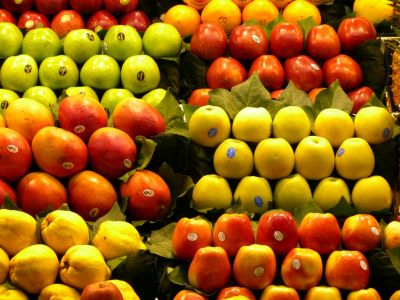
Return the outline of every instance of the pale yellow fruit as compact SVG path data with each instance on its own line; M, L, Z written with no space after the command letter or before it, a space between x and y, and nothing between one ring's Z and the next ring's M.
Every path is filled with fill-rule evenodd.
M278 179L289 176L294 168L295 160L294 152L289 142L282 138L269 138L259 142L254 152L254 162L256 171L259 175L268 179Z
M301 141L302 139L310 134L311 126L310 121L307 115L301 107L295 106L287 106L279 110L275 116L273 122L273 133L274 137L282 138L286 140L291 144L295 144Z
M136 293L131 285L127 282L122 280L113 279L107 281L111 282L117 286L117 287L120 291L122 295L124 300L140 300L140 299Z
M27 295L23 292L21 290L15 289L9 289L4 286L0 286L0 300L27 300L29 299Z
M387 225L384 230L383 238L384 246L385 249L391 249L395 248L400 247L400 222L398 221L392 221L387 224Z
M69 248L62 258L60 264L60 278L63 283L78 289L82 289L91 283L110 280L111 272L104 259L100 251L95 246L89 245L76 245Z
M339 202L342 197L350 204L351 198L349 189L346 183L343 179L339 178L331 177L327 177L320 181L315 188L313 192L313 199L322 210L326 211L336 206Z
M53 249L57 254L62 255L73 245L85 244L89 244L89 230L87 225L83 218L75 212L63 210L56 210L46 215L46 216L41 224L41 237L44 243Z
M374 154L370 146L364 139L358 138L349 138L344 141L339 148L336 153L335 160L335 166L336 170L340 176L346 179L356 180L367 177L371 175L374 169L375 163L375 159Z
M317 116L314 123L314 130L315 135L323 137L327 139L333 147L339 147L345 139L353 137L354 133L354 126L353 121L349 114L339 109L333 108L328 108L321 111Z
M56 253L49 247L43 244L37 244L28 247L22 250L13 257L10 261L10 269L9 273L11 282L25 291L31 294L37 294L44 288L49 285L53 284L56 280L58 273L59 262Z
M384 20L390 21L394 15L394 8L393 1L387 0L355 0L353 6L353 10L357 17L363 17L367 19L374 24L378 24Z
M301 140L301 141L297 146L295 152L295 166L296 172L303 176L307 179L314 180L320 180L327 177L331 175L334 169L335 161L335 155L332 147L327 139L319 136L308 136Z
M269 207L273 200L272 191L269 182L265 178L257 176L246 176L241 179L236 187L234 194L234 203L238 203L239 209L251 213L257 213L261 214L268 210Z
M141 237L139 233L133 225L125 221L105 221L101 223L97 232L93 239L92 243L95 247L99 249L105 259L108 260L116 258L130 254L138 251L147 249L146 245L142 241Z
M217 174L226 178L237 179L250 175L252 173L254 165L253 158L253 154L250 148L247 143L236 139L226 139L217 147L214 153L213 162L214 168Z
M324 299L331 300L340 300L342 299L341 294L338 288L334 287L326 286L314 286L308 290L305 296L304 300L320 300Z
M359 110L354 119L355 135L366 140L370 144L378 144L388 140L392 138L395 122L394 118L391 115L388 110L382 107L371 106L369 107L364 107Z
M1 209L0 212L0 247L6 251L10 257L14 255L23 249L31 245L39 243L36 227L37 223L35 219L30 215L24 212L15 210Z
M351 196L353 204L357 211L361 213L366 213L377 212L385 209L389 209L392 204L392 195L391 188L389 184L386 179L381 176L377 175L376 175L358 180L353 188Z
M7 253L1 248L0 249L0 284L3 283L6 279L8 275L9 271L9 257Z
M232 124L232 132L235 138L244 141L249 142L253 142L257 143L264 139L268 138L271 134L272 124L272 119L270 113L263 107L245 107L238 112L235 117Z
M38 300L79 300L80 298L80 293L75 289L69 286L62 284L57 283L50 285L41 290L40 294L39 295Z
M274 191L274 200L276 208L284 209L285 210L291 212L296 208L312 200L312 193L309 184L303 176L299 174L295 174L279 180L276 185Z
M228 138L230 134L231 128L230 120L227 114L221 107L209 105L205 105L198 108L192 115L189 121L188 127L190 136L193 141L202 146L209 147L215 147L223 141Z
M201 177L195 185L193 189L192 198L194 208L201 210L208 210L213 208L220 209L226 209L230 207L232 202L233 197L231 189L227 180L223 177L216 174L208 174Z

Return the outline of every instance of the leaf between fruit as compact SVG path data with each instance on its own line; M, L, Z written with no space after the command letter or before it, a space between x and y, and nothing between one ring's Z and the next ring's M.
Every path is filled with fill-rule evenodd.
M323 213L322 209L318 206L314 200L312 200L294 209L293 215L295 219L298 226L299 226L304 217L309 213Z
M348 113L352 112L351 111L353 106L352 102L344 91L340 86L338 80L334 81L329 87L321 91L317 96L314 103L313 108L318 112L319 112L327 108L334 108L342 110Z
M336 217L340 216L341 217L345 217L357 214L357 211L351 204L347 202L343 196L342 196L339 202L332 208L327 211L327 212L332 214L336 216Z
M169 259L175 259L173 252L172 243L172 237L174 229L176 225L176 221L165 226L158 230L152 231L149 237L146 242L148 248L150 252L156 255Z

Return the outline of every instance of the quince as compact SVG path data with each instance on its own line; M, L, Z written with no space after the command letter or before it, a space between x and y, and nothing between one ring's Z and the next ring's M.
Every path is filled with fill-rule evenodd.
M38 300L79 300L80 298L80 293L76 290L73 288L63 284L56 283L46 287L41 291L39 295Z
M8 288L4 286L0 286L0 300L27 300L29 299L25 293L17 289L8 289Z
M124 300L140 300L139 296L136 293L133 288L128 282L121 280L116 279L108 280L110 282L111 282L118 287L117 288L120 290Z

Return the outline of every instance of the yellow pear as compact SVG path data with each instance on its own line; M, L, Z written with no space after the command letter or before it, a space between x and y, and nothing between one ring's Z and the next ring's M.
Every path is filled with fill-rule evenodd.
M23 292L21 290L15 289L8 289L8 288L4 286L0 286L0 300L27 300L29 299L27 295Z
M125 221L105 221L101 223L97 232L93 239L92 243L95 247L99 249L105 259L108 260L116 258L130 254L142 249L144 250L148 248L146 246L142 241L141 237L139 233L133 225Z
M41 290L41 291L38 297L38 300L79 300L80 298L80 293L75 289L69 286L62 284L57 283L50 285Z
M103 281L110 279L111 273L100 251L94 245L76 245L69 248L62 258L60 264L60 277L62 282L75 288L82 289L91 283Z
M55 282L58 274L59 261L55 252L49 247L43 244L37 244L28 247L22 250L13 257L10 261L10 269L9 273L11 282L25 291L31 294L37 294L45 287Z
M0 284L3 283L6 279L8 275L9 271L9 257L7 253L1 248L0 249Z
M124 300L140 300L140 299L136 293L133 288L128 282L121 280L116 279L108 280L110 282L111 282L117 286L117 287L120 291L122 295Z
M36 225L36 220L30 215L24 212L15 210L1 209L0 212L0 247L4 249L8 254L9 256L13 256L20 251L25 248L31 245L36 244L39 242L37 234Z
M53 249L57 254L62 255L73 245L88 244L89 242L89 229L83 218L78 214L72 211L56 210L46 215L46 216L41 225L41 237L44 243Z

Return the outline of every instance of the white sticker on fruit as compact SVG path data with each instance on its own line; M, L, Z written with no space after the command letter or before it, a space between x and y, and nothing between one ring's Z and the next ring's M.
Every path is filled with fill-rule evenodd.
M217 129L216 128L213 128L209 129L208 133L208 137L214 137L217 133Z
M83 133L85 130L85 126L81 125L76 125L78 126L75 126L73 130L74 130L75 133L80 134L78 133Z
M257 35L253 34L252 37L253 41L257 44L260 44L261 40Z
M67 14L66 14L62 16L61 21L62 23L69 22L71 20L71 16Z
M11 153L18 153L19 150L17 146L10 144L8 145L7 146L7 150Z
M320 70L320 68L317 64L313 64L312 62L311 66L312 68L318 71Z
M224 232L219 232L218 235L218 239L223 242L224 240L225 242L225 237L226 239L225 234Z
M124 158L123 163L126 168L131 168L132 167L132 163L130 159L125 159Z
M75 165L71 162L63 162L62 165L63 168L68 170L73 168L74 166Z
M28 20L27 22L26 20L25 27L29 29L30 28L34 27L35 23L33 20Z
M254 274L255 276L259 276L263 275L265 270L264 269L263 267L256 267L254 270Z
M144 189L143 191L143 195L146 197L153 197L155 194L153 190L149 189Z
M362 260L361 262L360 260L360 266L365 272L368 268L368 266L366 262Z
M281 242L283 240L283 236L284 237L282 232L277 230L278 231L274 231L273 235L275 240L279 242Z
M301 266L301 263L299 259L296 258L292 260L292 266L295 270L299 270Z
M187 238L188 240L193 242L197 240L198 239L198 235L196 233L192 232L190 233L188 233Z
M372 226L374 227L371 227L371 231L374 235L379 236L380 235L379 231L376 227Z

